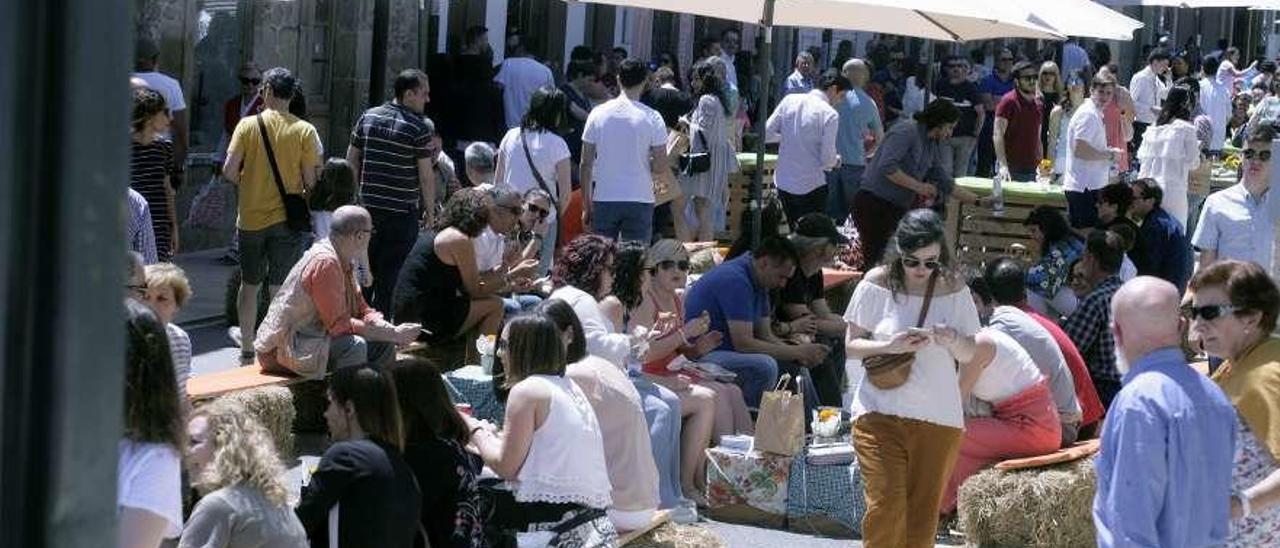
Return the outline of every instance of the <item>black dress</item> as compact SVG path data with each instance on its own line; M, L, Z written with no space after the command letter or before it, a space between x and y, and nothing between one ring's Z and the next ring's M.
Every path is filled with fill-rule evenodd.
M428 342L438 342L452 339L457 335L469 312L471 298L467 293L457 266L443 263L434 251L434 239L438 233L426 230L419 237L400 270L393 295L392 318L395 323L413 322L421 324L431 335L422 335L419 339Z
M413 473L396 447L368 438L336 442L324 454L308 485L304 486L296 512L307 533L312 547L328 548L328 523L330 510L338 505L338 546L342 548L412 548L417 535L422 497Z
M455 441L437 438L426 440L413 440L406 443L405 459L420 482L423 495L421 513L421 521L432 548L481 548L484 544L484 524L481 518L482 511L477 479L483 465L479 457L468 452Z

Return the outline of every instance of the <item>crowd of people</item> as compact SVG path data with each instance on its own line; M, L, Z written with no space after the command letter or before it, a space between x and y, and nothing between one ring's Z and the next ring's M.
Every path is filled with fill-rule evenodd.
M167 262L178 249L172 114L183 103L155 78L155 49L140 47L134 97L130 230L126 431L120 445L121 546L153 548L175 537L181 546L480 546L527 541L558 546L607 546L668 508L685 520L705 506L706 452L728 434L752 434L754 414L783 374L795 379L806 411L847 405L868 508L861 529L868 546L931 545L941 517L955 515L958 486L985 466L1102 437L1094 515L1100 545L1261 545L1280 536L1280 344L1271 339L1280 305L1273 264L1280 196L1268 191L1278 100L1271 92L1274 64L1241 65L1233 47L1195 63L1154 47L1126 90L1113 63L1068 41L1058 62L997 50L990 73L980 75L969 56L947 57L930 93L923 92L925 70L877 46L868 60L847 54L820 75L812 53L800 54L763 129L778 146L774 199L767 200L756 244L746 223L722 262L711 242L725 222L728 175L735 171L749 102L769 99L747 89L735 32L722 34L686 74L667 55L652 66L618 51L576 50L562 78L529 55L528 37L510 36L507 60L493 68L484 28L476 27L454 63L444 105L432 106L431 77L413 68L395 76L392 99L355 119L345 156L327 159L290 70L241 68L242 95L228 101L223 178L237 187L240 359L267 372L326 381L328 448L295 502L282 485L280 460L263 426L230 401L192 407L186 392L192 345L173 319L192 291L181 270ZM943 219L949 201L987 206L991 199L955 184L970 173L1061 182L1068 208L1038 207L1022 222L1038 253L968 265L948 240ZM463 364L396 356L409 345L467 343L478 336L496 339L495 378L506 409L501 426L463 414L452 404L440 372ZM1241 150L1240 182L1210 195L1202 168L1224 152L1229 135ZM843 315L830 309L823 268L853 267L862 273ZM1252 115L1226 118L1232 101L1261 97ZM193 511L184 520L183 487L200 492ZM1187 366L1196 354L1208 355L1210 377ZM256 306L263 283L273 298L264 314ZM462 80L475 85L471 97L452 87ZM700 269L694 258L718 255Z

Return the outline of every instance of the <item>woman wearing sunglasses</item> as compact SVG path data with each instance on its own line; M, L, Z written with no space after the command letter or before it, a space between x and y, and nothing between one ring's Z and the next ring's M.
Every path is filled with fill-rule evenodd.
M1038 75L1037 90L1043 106L1040 130L1041 149L1047 157L1053 146L1048 138L1050 125L1049 120L1054 105L1059 104L1066 92L1060 73L1058 65L1052 61L1046 61L1040 65Z
M1232 524L1227 546L1261 546L1271 544L1280 536L1280 428L1280 340L1273 336L1280 307L1280 291L1265 270L1255 263L1230 260L1217 263L1199 271L1190 281L1191 303L1183 307L1183 315L1190 323L1190 339L1212 357L1225 360L1211 377L1224 391L1235 407L1240 418L1232 485L1235 494L1231 501Z
M932 210L918 209L905 214L890 242L891 256L885 263L871 270L857 286L844 317L849 322L846 344L849 359L862 359L881 354L914 353L914 362L905 383L893 389L881 389L868 382L860 382L854 407L866 410L853 423L854 444L864 477L867 508L861 529L867 546L933 546L943 492L960 449L964 425L956 358L934 338L932 326L945 326L969 340L980 328L977 310L965 284L953 272L954 266L941 218ZM918 320L931 284L934 291L922 323Z
M1074 71L1068 77L1065 90L1057 103L1050 112L1046 128L1048 145L1045 149L1046 156L1052 161L1054 182L1059 183L1065 171L1066 164L1070 149L1067 137L1069 124L1077 108L1086 101L1086 85L1082 71Z

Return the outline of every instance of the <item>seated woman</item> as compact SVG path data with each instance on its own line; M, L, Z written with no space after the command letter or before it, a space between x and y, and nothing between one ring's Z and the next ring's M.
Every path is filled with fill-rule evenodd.
M189 446L186 459L192 483L203 495L195 506L179 543L179 548L217 546L232 548L278 547L301 547L307 545L306 533L287 500L288 492L283 480L284 470L270 434L243 405L233 400L217 399L198 408L188 423Z
M570 306L562 300L552 299L542 303L537 311L555 322L566 342L566 375L581 388L591 405L602 430L605 459L611 484L613 505L607 511L617 530L626 531L643 527L650 522L659 504L658 472L653 460L649 434L639 394L625 373L604 359L586 354L586 343L580 322Z
M412 548L418 531L422 496L412 470L402 457L403 431L395 387L388 372L368 366L338 368L328 377L328 405L324 415L333 444L326 450L308 484L303 487L297 513L313 546L329 546L332 540L339 546L369 546ZM337 539L329 539L332 512L337 509Z
M426 533L428 546L443 548L475 548L484 545L483 526L477 480L483 466L481 459L465 449L472 439L468 426L450 400L442 378L434 364L420 359L404 359L396 361L391 370L398 398L405 435L404 458L417 479L422 495L420 522Z
M497 433L491 424L466 417L474 448L497 475L513 484L513 491L495 490L489 528L513 532L531 545L564 546L608 546L617 542L617 533L605 510L611 505L611 485L605 461L601 429L586 395L574 382L564 376L566 367L564 339L553 320L537 313L514 317L503 330L496 354L506 365L506 384L510 388L502 433Z
M955 511L957 492L964 481L984 467L1006 459L1040 455L1056 451L1061 443L1061 427L1060 418L1047 381L1027 352L1011 337L993 328L985 327L971 337L961 336L952 328L936 327L933 336L961 363L959 383L963 399L972 397L991 406L992 414L988 417L966 417L964 434L957 459L945 490L941 508L943 514Z
M477 187L457 190L447 201L437 232L424 231L408 255L400 272L393 298L393 315L396 323L412 322L422 324L424 332L420 340L435 342L452 340L478 326L481 334L496 335L501 325L503 306L497 294L507 286L500 273L481 275L477 267L473 238L478 237L489 224L491 199L488 193Z
M1076 296L1067 285L1070 273L1070 265L1083 255L1084 244L1071 230L1063 213L1049 206L1039 206L1031 211L1024 223L1030 237L1039 247L1039 261L1027 271L1028 304L1042 315L1053 318L1068 315L1074 310L1077 304Z
M631 313L632 319L640 324L657 325L660 319L667 323L667 330L650 343L642 370L661 384L667 385L662 379L675 379L673 383L691 382L715 392L715 415L712 428L712 444L724 435L741 433L754 434L754 423L745 402L741 388L734 383L717 382L699 374L695 369L679 367L680 357L695 361L717 346L724 335L717 331L709 331L709 318L703 317L688 323L684 322L683 293L687 285L690 256L683 243L670 239L657 241L648 251L644 262L650 273L649 281L640 304Z
M178 537L182 530L181 466L178 448L182 439L182 419L174 371L165 329L154 313L135 299L126 299L127 327L124 399L124 435L118 445L117 488L116 495L119 524L117 545L124 548L157 548L164 540ZM142 280L133 280L139 286Z
M646 246L637 242L625 242L620 246L614 261L613 292L600 301L600 309L614 325L624 327L625 331L645 338L644 353L640 358L644 363L663 357L674 358L675 352L688 341L679 327L673 328L675 320L664 318L660 320L651 304L642 314L637 313L651 284L650 270L646 263ZM715 392L709 388L692 384L669 373L659 376L645 376L675 393L679 398L683 422L681 432L680 485L685 497L705 505L700 478L705 478L705 450L710 442L715 414ZM693 321L699 325L693 327L705 333L709 320L705 315ZM715 346L708 346L702 352L709 352Z
M601 236L588 234L571 241L562 251L553 269L553 283L555 289L548 298L563 300L573 308L581 323L588 353L605 359L623 371L630 371L632 363L638 371L640 358L637 354L644 343L643 337L635 337L621 332L620 326L607 318L601 310L598 301L613 292L613 272L616 248L612 241ZM681 405L679 397L670 390L641 377L632 370L630 377L641 397L650 431L653 453L660 475L661 508L672 508L681 503L680 466Z

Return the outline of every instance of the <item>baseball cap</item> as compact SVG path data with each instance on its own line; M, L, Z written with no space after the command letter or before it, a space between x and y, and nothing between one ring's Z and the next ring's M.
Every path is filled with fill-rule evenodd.
M830 240L832 244L838 245L849 244L849 239L839 232L832 219L826 215L821 213L810 213L803 216L797 221L796 228L796 233L800 235L809 237L826 238Z

